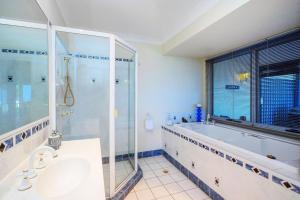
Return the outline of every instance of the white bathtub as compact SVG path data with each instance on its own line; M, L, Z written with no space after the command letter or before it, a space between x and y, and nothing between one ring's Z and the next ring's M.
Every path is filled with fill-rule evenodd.
M300 142L279 137L275 137L256 132L230 126L217 124L215 125L207 125L199 123L188 123L171 126L163 126L162 135L166 152L189 170L210 187L226 199L275 199L283 199L300 200L300 175L299 171L300 165ZM276 157L276 161L266 157L266 155L272 155ZM215 179L219 179L220 184L216 186Z

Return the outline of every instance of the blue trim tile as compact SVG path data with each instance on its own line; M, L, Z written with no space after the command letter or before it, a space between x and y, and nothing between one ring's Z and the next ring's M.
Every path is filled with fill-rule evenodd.
M226 157L227 160L236 164L242 167L243 167L243 162L242 161L231 156L227 154Z
M189 172L189 178L194 184L198 186L199 182L199 180L197 176L196 176L191 172Z
M162 150L160 149L158 150L154 150L153 152L153 156L157 156L162 155Z
M273 175L272 178L272 180L273 182L278 184L285 188L297 193L300 194L300 186L298 186L294 184L284 180L278 177Z
M257 174L263 177L268 179L269 175L268 173L258 168L246 163L245 168L251 171L256 174Z
M225 199L221 196L211 188L210 189L209 196L214 200L223 200Z
M153 152L151 151L144 151L143 154L143 158L147 157L151 157L153 154Z

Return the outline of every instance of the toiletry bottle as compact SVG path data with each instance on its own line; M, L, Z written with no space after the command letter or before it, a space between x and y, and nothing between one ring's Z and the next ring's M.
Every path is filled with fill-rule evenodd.
M201 104L197 104L196 107L196 122L201 122L202 118L202 108Z

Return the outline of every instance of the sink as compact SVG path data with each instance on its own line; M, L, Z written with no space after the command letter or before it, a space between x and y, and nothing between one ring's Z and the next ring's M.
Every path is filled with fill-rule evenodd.
M88 174L90 170L90 165L88 161L82 158L65 158L63 159L59 158L55 158L60 159L51 164L43 171L38 175L36 183L37 191L42 197L47 198L55 198L63 196L68 194L75 190L79 186L83 183Z

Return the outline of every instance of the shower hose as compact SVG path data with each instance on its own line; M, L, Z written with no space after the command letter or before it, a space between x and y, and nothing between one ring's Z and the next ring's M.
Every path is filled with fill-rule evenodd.
M66 82L66 89L64 95L64 104L69 107L73 106L75 103L75 98L72 90L70 84L69 68L69 64L70 58L66 57L64 59L66 66L66 78L65 76ZM72 101L68 101L69 97L71 100Z

